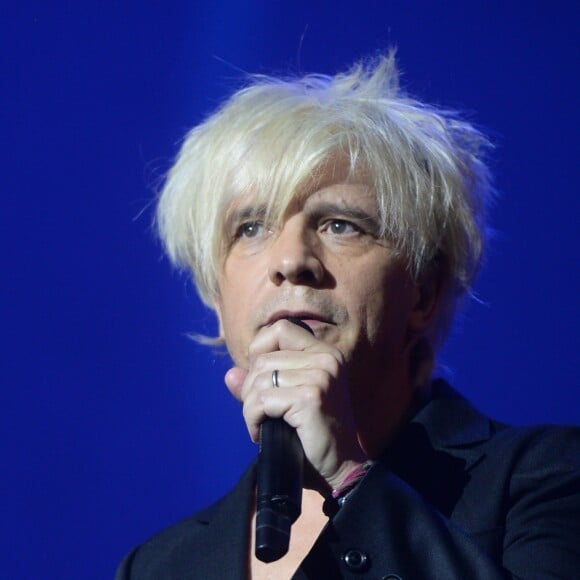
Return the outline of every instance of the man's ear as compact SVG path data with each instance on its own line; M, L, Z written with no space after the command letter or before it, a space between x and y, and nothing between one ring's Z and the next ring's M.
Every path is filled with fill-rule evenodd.
M409 322L411 331L417 334L423 334L432 324L437 313L442 289L441 277L438 272L432 272L421 277L415 284L415 301Z
M216 316L218 320L218 329L219 335L218 335L220 339L224 340L224 333L223 329L222 316L221 305L218 297L214 299L213 306Z

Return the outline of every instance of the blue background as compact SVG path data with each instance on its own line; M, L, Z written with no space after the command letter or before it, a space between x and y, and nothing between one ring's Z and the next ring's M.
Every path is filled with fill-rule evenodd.
M119 560L130 547L223 494L255 454L235 404L222 385L228 358L189 342L187 331L214 332L214 317L202 309L187 278L171 270L151 229L153 194L185 131L209 113L250 72L337 72L363 56L396 44L405 87L426 100L462 110L490 133L497 146L493 163L501 196L492 218L498 233L476 291L482 302L469 304L441 357L454 384L490 415L513 422L580 422L578 366L578 103L578 3L574 1L480 2L377 1L177 1L171 2L14 2L0 10L1 231L3 252L1 401L2 497L0 578L63 579L110 579Z

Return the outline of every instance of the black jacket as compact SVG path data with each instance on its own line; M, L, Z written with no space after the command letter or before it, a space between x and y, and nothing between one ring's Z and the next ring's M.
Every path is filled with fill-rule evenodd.
M512 578L531 579L580 579L580 429L569 427L510 427L488 420L442 381L435 381L432 400L424 406L364 478L334 518L330 521L293 577L297 579L457 579L466 580ZM116 580L237 580L247 578L250 512L255 473L251 467L228 495L207 509L153 537L126 557L117 572Z

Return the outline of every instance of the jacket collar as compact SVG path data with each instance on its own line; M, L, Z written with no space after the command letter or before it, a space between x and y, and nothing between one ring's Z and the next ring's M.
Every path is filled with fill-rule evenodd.
M411 421L411 424L416 423L424 426L428 433L434 447L439 448L459 448L469 446L486 441L491 437L492 433L490 420L480 412L467 400L442 379L435 379L432 384L432 396L425 406L421 408Z
M483 457L486 442L493 435L493 427L490 420L473 407L468 401L441 379L432 382L431 396L383 453L380 460L396 472L415 471L419 469L414 458L419 456L430 458L434 463L441 460L449 461L453 457L461 462L462 470L468 470Z

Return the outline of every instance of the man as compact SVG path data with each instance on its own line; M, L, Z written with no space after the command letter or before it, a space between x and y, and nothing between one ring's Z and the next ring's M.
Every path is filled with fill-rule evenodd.
M483 159L488 143L478 131L455 116L409 98L400 91L392 54L333 78L313 76L291 81L257 78L187 136L158 203L159 228L169 254L176 263L191 270L203 301L218 314L220 335L235 364L224 376L229 391L240 401L251 438L256 441L265 418L281 418L296 430L307 458L301 517L294 523L289 552L277 562L263 563L254 555L255 471L252 467L229 495L213 506L151 539L126 557L118 572L118 579L254 578L574 578L580 573L580 438L577 430L562 428L511 428L486 419L441 380L431 380L436 352L447 332L460 297L468 292L478 271L485 241L485 214L492 186ZM314 334L289 321L299 318Z

